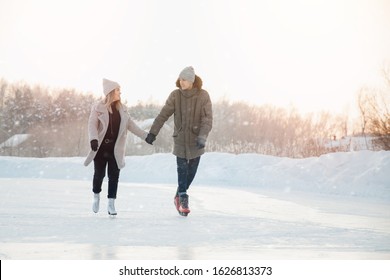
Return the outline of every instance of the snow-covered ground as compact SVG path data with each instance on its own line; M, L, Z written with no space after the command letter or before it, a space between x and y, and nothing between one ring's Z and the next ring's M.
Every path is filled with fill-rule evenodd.
M176 187L176 161L172 154L160 154L128 157L126 166L121 172L117 203L118 217L109 218L106 210L107 200L103 199L100 213L94 214L91 209L92 198L91 185L93 166L83 167L83 158L32 158L0 157L0 259L184 259L203 260L224 259L390 259L390 152L361 151L329 154L316 158L298 159L282 158L252 154L237 155L217 153L207 153L202 157L197 176L189 192L192 213L187 217L179 217L173 205L173 197ZM107 194L106 181L103 188L103 197Z

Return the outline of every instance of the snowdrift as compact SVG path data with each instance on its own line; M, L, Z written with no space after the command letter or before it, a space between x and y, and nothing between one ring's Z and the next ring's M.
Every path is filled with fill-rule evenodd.
M269 190L283 192L303 192L352 196L390 200L390 151L375 152L371 151L351 152L327 154L319 157L296 159L267 156L256 154L246 154L206 153L202 158L194 184L207 186L254 188L261 190ZM31 178L90 181L93 173L93 164L87 167L83 166L84 158L30 158L0 157L0 178ZM149 156L130 156L126 158L126 167L121 171L120 182L131 183L176 184L176 158L170 154L154 154Z

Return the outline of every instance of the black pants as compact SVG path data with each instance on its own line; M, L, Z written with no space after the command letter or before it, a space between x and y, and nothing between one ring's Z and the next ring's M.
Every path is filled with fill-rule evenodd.
M177 157L177 162L178 184L178 188L177 193L180 194L186 193L186 192L191 184L196 174L200 160L200 155L199 157L192 159L188 160L184 158L181 158Z
M98 153L94 160L94 166L93 189L93 193L100 193L102 190L102 185L106 170L108 164L108 198L116 198L117 193L120 170L115 159L114 155L111 153Z

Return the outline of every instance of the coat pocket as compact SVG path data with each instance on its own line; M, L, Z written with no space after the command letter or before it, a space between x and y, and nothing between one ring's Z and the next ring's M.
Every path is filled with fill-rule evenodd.
M174 129L173 135L171 136L176 137L177 137L182 129L182 127L178 128L175 126Z

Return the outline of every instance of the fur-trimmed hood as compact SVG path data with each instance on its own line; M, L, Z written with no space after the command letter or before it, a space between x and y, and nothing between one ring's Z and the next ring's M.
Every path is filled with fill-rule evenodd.
M203 85L202 79L199 76L195 75L195 80L193 84L193 87L199 89L197 90L201 90ZM180 79L178 78L176 82L176 87L180 88L181 90L180 83Z

